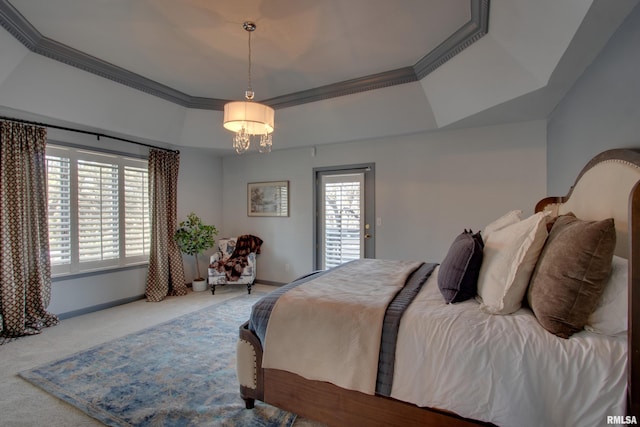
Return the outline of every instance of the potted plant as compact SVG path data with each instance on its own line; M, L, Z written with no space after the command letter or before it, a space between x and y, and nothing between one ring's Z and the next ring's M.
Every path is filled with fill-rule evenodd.
M195 278L192 283L193 291L205 291L207 286L205 278L201 277L198 262L198 255L208 249L214 247L215 243L215 236L219 233L214 225L205 225L202 221L195 213L191 212L184 221L180 222L179 227L176 231L174 237L181 252L195 257L196 267L196 273Z

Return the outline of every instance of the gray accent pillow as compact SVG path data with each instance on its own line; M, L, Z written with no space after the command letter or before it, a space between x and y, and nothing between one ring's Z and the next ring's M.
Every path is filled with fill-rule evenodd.
M578 219L572 214L558 216L553 226L533 272L528 292L528 302L540 324L551 333L563 338L568 338L573 334L583 329L590 316L595 310L601 298L611 270L612 259L616 243L616 234L613 218L600 221L585 221Z
M451 246L438 271L438 285L446 303L452 303L461 302L474 297L477 292L477 286L478 278L483 256L483 241L480 233L473 234L472 230L466 230L456 237Z

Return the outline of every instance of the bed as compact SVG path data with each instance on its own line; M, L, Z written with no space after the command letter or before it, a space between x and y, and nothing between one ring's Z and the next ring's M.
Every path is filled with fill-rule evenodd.
M640 150L613 149L596 156L584 168L566 196L545 198L535 205L535 213L527 218L512 210L486 226L481 233L464 232L456 236L446 257L438 264L409 261L368 260L302 277L262 298L253 308L251 319L241 326L237 349L237 367L241 395L249 410L258 400L330 425L428 426L447 425L598 425L636 422L640 411L640 298L638 294L640 236ZM586 249L573 257L567 254L585 245Z

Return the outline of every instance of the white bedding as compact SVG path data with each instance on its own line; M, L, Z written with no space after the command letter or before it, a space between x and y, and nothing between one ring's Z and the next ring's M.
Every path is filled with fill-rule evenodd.
M472 300L452 305L445 304L437 286L437 271L435 271L404 315L399 330L392 397L419 405L449 410L468 418L491 422L500 426L593 426L606 424L607 415L625 415L626 393L627 337L610 337L583 331L566 340L552 335L540 326L530 310L523 308L511 315L493 315L482 312L477 302Z
M278 299L269 318L264 345L263 367L285 370L313 380L328 381L341 387L373 395L376 389L376 378L383 322L386 309L392 299L404 285L409 275L423 263L411 261L362 259L344 265L340 268L332 271L330 275L323 275L288 291Z

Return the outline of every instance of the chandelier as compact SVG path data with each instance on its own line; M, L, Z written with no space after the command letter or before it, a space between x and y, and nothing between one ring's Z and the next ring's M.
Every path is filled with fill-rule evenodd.
M272 133L274 130L274 110L272 107L253 101L255 95L252 89L251 78L251 34L256 28L255 23L248 21L243 23L243 28L249 33L248 44L248 88L245 92L246 101L234 101L226 103L224 107L224 116L223 127L235 133L233 137L233 147L238 154L242 154L250 148L251 138L255 138L260 137L259 142L258 151L262 153L267 153L271 151L272 147Z

